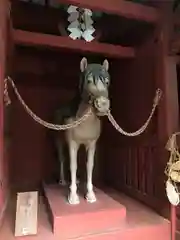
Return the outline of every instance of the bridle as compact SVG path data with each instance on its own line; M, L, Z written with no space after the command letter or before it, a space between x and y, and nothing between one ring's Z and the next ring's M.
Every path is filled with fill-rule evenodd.
M94 108L98 115L99 113L101 116L106 115L106 114L110 107L110 103L109 99L101 95L99 96L95 96L91 94L90 93L88 103Z
M102 116L106 115L107 111L108 111L110 106L110 102L108 98L100 94L98 95L96 95L88 91L83 87L82 89L83 89L81 93L82 99L92 107L95 111L97 116Z

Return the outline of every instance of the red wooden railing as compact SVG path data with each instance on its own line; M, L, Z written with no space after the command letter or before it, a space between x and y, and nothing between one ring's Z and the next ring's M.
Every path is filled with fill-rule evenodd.
M118 146L110 146L109 150L105 151L106 163L106 167L105 176L107 180L114 187L137 199L154 208L159 210L160 205L162 208L162 201L166 203L164 182L165 176L161 173L165 171L164 170L165 164L161 160L165 155L162 147L157 145L157 141L151 141L153 142L144 145L139 143L139 145L135 144L127 145L122 146L123 142L119 142Z

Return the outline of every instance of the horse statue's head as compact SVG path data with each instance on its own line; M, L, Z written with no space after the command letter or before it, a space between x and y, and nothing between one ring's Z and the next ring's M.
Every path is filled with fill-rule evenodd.
M110 76L108 71L109 67L109 63L106 59L102 64L88 64L87 60L84 56L81 61L80 63L81 77L79 88L81 97L83 101L88 101L95 108L97 115L104 115L104 114L109 108L109 102L108 95L109 97L108 91L110 83Z

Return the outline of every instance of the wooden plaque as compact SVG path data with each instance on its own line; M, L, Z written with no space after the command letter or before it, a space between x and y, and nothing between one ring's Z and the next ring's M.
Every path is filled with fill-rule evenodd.
M16 237L21 236L32 235L37 234L37 223L38 203L38 192L36 191L32 192L26 192L18 193L17 196L16 212L15 229L15 235Z

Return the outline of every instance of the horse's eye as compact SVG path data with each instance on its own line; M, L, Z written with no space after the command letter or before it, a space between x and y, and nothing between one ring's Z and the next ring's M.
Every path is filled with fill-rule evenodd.
M91 75L89 75L87 79L87 83L89 84L92 83L93 79L93 76Z
M109 79L107 78L105 78L105 84L109 85Z

